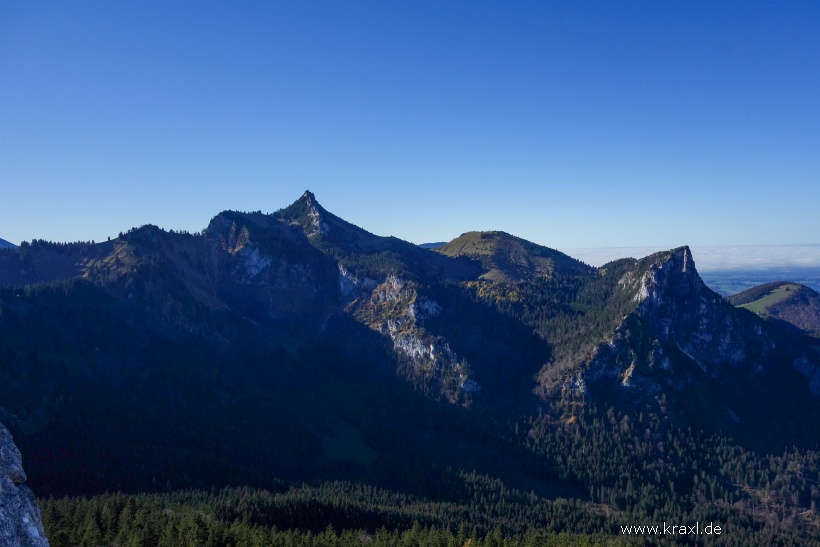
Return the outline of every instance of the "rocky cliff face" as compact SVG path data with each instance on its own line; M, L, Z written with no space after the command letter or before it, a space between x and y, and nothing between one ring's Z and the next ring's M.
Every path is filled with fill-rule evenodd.
M26 476L22 467L21 454L13 442L11 435L4 426L0 423L0 545L19 547L47 547L48 543L42 524L39 508L36 504L33 493L25 484Z
M322 317L336 307L337 295L335 263L310 245L301 231L278 221L271 216L258 213L223 212L213 219L206 230L206 238L209 249L208 266L210 283L215 294L230 307L257 321L318 315Z
M455 353L446 339L425 330L425 321L438 315L443 310L437 302L420 294L417 283L390 274L380 283L374 279L354 276L340 263L339 287L346 300L345 309L361 322L390 339L394 350L399 358L399 373L424 385L426 391L455 403L461 401L466 394L480 391L478 383L468 377L467 362Z
M635 314L646 322L655 340L678 350L698 365L705 374L715 377L726 367L745 366L754 368L763 367L762 359L775 345L757 322L743 320L719 295L706 287L696 270L694 261L688 247L682 247L651 260L642 276L636 279L628 275L622 280L626 290L638 288L634 298L638 304Z
M580 401L590 396L590 391L633 404L642 404L673 393L683 398L711 396L714 404L725 405L722 393L747 390L746 397L765 397L771 384L791 382L795 371L809 379L809 391L816 397L820 392L820 374L816 358L808 349L783 339L780 334L750 314L737 310L704 284L697 271L689 247L684 247L637 260L617 281L617 288L608 305L624 310L622 318L607 337L572 364L566 365L562 375L554 374L545 392L566 400Z

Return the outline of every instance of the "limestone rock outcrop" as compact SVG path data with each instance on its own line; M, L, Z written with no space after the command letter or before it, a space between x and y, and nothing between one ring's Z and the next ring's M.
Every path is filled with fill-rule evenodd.
M40 512L32 492L25 484L26 476L22 466L21 454L14 443L11 435L4 426L0 423L0 545L4 546L25 547L45 547L49 546L42 524Z

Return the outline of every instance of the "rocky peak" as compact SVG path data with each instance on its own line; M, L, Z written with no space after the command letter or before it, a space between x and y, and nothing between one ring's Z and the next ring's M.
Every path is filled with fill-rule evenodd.
M707 288L696 270L694 259L688 246L684 246L670 251L654 254L642 260L638 271L644 273L639 279L639 288L634 300L641 302L641 309L646 310L656 306L669 305L678 299L697 295ZM715 292L713 300L718 300Z
M30 489L24 485L26 478L22 465L21 455L7 429L0 423L0 544L6 546L29 547L47 547L48 543L42 524L40 512Z
M276 212L272 217L277 221L286 225L299 228L313 245L331 254L337 259L344 256L350 258L352 254L369 254L390 251L395 256L402 255L406 258L413 257L412 260L435 264L436 269L441 263L430 256L437 256L420 249L414 244L391 237L383 237L375 235L337 216L323 208L310 191L306 191L300 198L287 207ZM386 271L378 271L379 276Z
M301 225L308 237L320 234L325 236L328 232L329 227L326 217L327 213L321 206L316 199L314 194L307 189L300 198L288 207L281 211L282 219L289 223Z
M696 363L706 372L713 376L724 364L733 366L752 359L750 339L762 344L758 349L762 351L768 344L758 325L740 321L720 295L709 289L698 274L689 246L685 246L665 252L657 253L639 261L637 269L622 280L623 284L635 283L637 289L634 299L639 303L635 313L646 320L654 337L661 343L670 344Z
M252 240L251 234L263 231L275 224L269 215L264 215L260 212L249 213L236 211L223 211L212 218L204 232L206 238L217 244L232 254L239 252Z
M568 393L582 392L591 383L629 391L631 401L641 400L640 392L649 400L661 392L685 390L703 376L730 381L738 376L757 375L765 370L775 343L762 328L761 323L736 312L722 297L707 287L699 276L690 249L686 246L651 255L635 262L617 282L620 288L611 305L620 306L624 314L615 330L594 349L576 373L563 377L562 389Z
M312 196L312 194L306 193L307 214L310 221L310 225L312 229L307 235L309 236L317 234L326 234L328 230L328 224L323 220L322 215L321 208Z
M242 250L250 241L250 233L246 225L241 225L237 223L235 219L229 218L224 212L213 219L206 230L206 233L216 242L231 254L235 254Z

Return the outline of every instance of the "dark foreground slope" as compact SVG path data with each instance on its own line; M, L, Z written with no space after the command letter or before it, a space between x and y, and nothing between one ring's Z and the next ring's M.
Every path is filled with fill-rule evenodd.
M704 286L686 246L639 260L623 259L596 270L550 249L498 232L468 234L433 251L370 233L326 211L308 191L292 205L273 214L222 212L199 234L176 233L145 225L109 242L72 244L31 243L0 254L0 415L27 456L30 483L38 494L159 493L157 498L99 499L111 512L135 514L138 504L180 535L179 527L241 521L255 526L322 530L329 522L346 529L411 528L413 520L457 531L458 518L484 532L524 533L529 528L611 534L637 519L721 520L756 538L813 538L817 520L820 375L815 339L785 331L733 306ZM211 488L245 487L265 509L254 510L241 500L232 514ZM71 509L52 503L45 519L55 532L72 527ZM530 519L526 506L542 507L544 518ZM169 492L194 488L200 492L180 499ZM331 495L324 489L333 480L347 481ZM111 539L99 519L87 526ZM293 492L294 498L265 498L279 490ZM358 492L373 487L381 493L359 497ZM185 515L209 515L193 525Z
M35 242L6 257L7 287L0 290L2 351L0 357L2 412L32 461L32 484L40 494L93 493L108 490L146 491L231 484L265 485L275 478L363 478L398 487L425 489L414 477L434 463L444 466L476 458L467 453L485 437L496 438L493 411L510 413L534 404L531 377L549 356L549 346L523 325L460 296L445 280L473 272L471 263L448 259L399 240L374 236L329 214L308 194L290 207L273 215L226 212L217 215L202 234L172 233L147 225L108 243L65 245ZM484 442L476 469L504 470L507 447ZM330 233L314 232L313 218ZM431 449L444 439L445 449Z

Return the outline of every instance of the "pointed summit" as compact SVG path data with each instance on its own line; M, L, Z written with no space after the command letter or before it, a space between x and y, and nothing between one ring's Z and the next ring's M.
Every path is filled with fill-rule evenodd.
M313 193L307 189L298 200L286 208L279 212L281 218L290 224L301 225L308 237L319 235L327 235L329 227L325 217L328 213L320 206Z
M684 246L673 249L669 252L669 259L674 261L675 265L680 267L680 271L683 273L687 272L697 274L694 258L688 245L684 245Z
M715 299L719 296L707 288L697 271L691 251L687 245L653 254L638 261L636 271L630 278L639 281L640 288L636 297L637 301L667 302L672 295L679 297L687 295L709 294L710 299Z
M302 195L297 201L296 203L300 203L304 207L318 209L322 209L315 196L310 190L306 190Z
M275 218L280 222L293 226L300 226L308 238L314 243L323 247L334 247L360 251L382 251L393 247L392 238L385 238L377 236L334 215L321 206L312 192L306 190L299 199L287 207L274 214Z

